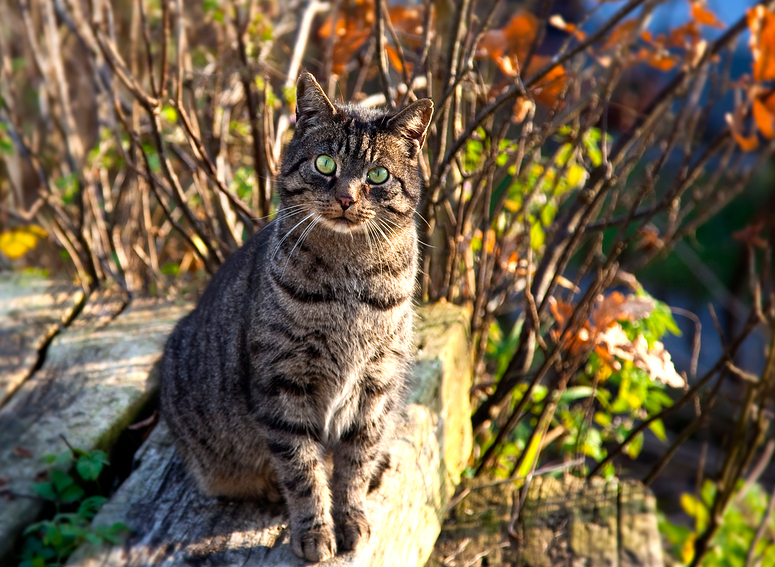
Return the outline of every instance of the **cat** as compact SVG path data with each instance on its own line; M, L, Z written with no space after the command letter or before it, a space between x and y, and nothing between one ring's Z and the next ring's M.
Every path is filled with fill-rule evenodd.
M179 323L167 342L161 365L161 408L183 460L204 494L232 497L284 498L290 518L290 543L293 553L309 561L321 561L357 547L370 538L370 526L364 510L365 497L388 464L387 446L404 402L413 343L413 300L418 260L417 233L414 216L423 189L418 160L434 108L431 99L419 99L398 112L385 112L350 104L332 104L311 74L303 72L296 85L296 129L285 153L278 182L280 202L276 219L229 258L212 279L195 310Z

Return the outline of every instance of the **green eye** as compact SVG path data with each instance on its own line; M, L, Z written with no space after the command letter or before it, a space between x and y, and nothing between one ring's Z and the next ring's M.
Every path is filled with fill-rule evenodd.
M329 156L325 155L321 155L317 157L315 163L316 169L321 173L325 175L333 175L336 169L336 164L334 160Z
M367 177L370 182L374 184L381 184L385 182L388 178L389 174L386 168L379 166L368 171Z

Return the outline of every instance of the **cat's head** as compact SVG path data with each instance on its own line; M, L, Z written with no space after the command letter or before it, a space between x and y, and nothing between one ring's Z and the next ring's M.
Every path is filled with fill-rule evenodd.
M410 224L420 199L422 180L417 161L433 112L433 102L429 99L418 100L397 113L388 113L355 105L332 104L312 75L303 71L297 83L296 129L283 160L280 192L284 208L298 206L296 210L319 216L320 225L336 232L364 231L371 218L386 226L406 226Z

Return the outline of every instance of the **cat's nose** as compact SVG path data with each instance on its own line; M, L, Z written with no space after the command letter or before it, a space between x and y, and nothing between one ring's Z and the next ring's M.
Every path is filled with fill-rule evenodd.
M336 195L336 200L340 203L342 210L346 210L356 201L352 196L348 194L349 195Z

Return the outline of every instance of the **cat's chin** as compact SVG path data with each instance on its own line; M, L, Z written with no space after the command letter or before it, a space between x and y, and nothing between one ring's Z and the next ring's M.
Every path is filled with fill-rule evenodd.
M354 222L344 217L332 218L324 218L321 222L322 225L332 231L344 234L349 234L365 231L365 223Z

